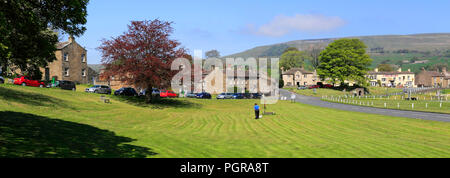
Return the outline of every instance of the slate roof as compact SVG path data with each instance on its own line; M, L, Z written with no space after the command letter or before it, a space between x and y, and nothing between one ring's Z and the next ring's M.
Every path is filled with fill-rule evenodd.
M307 71L303 69L299 68L293 68L283 73L283 75L295 75L296 72L299 71L303 74L313 74L313 72Z
M70 44L72 42L67 41L65 42L61 42L57 43L56 48L59 50L64 48Z

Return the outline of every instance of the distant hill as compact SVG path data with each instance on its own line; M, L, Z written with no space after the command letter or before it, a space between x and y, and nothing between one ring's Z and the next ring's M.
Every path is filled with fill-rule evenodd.
M372 67L382 63L396 64L403 67L401 68L410 67L416 72L422 67L429 67L432 65L439 63L445 63L450 66L450 33L438 33L434 34L424 34L402 35L363 36L351 37L345 37L348 38L356 38L362 40L368 47L367 51L374 60ZM227 56L225 57L241 57L245 58L252 57L279 57L286 48L295 47L303 51L309 51L315 48L324 48L333 41L340 38L328 38L326 39L321 39L299 40L276 44L256 47L242 52ZM421 60L428 61L424 63L419 63L415 64L415 61L422 61Z

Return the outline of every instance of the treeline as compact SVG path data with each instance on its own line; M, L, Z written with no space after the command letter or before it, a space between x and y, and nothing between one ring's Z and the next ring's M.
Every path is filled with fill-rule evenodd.
M446 57L450 57L450 49L448 50L440 50L436 49L431 51L422 51L410 49L405 49L391 50L393 51L386 50L382 47L377 47L375 48L371 48L369 49L369 53L376 53L383 54L385 53L390 54L388 53L397 54L421 54L427 56L433 56Z

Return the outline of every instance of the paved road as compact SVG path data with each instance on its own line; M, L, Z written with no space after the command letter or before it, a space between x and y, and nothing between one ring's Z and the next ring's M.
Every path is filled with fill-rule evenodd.
M338 103L334 103L323 101L319 98L300 95L296 94L296 102L323 107L331 108L350 111L369 113L374 114L378 114L390 116L403 117L409 118L429 120L446 122L450 122L450 114L444 114L434 113L422 112L410 111L396 110L379 108L359 106L343 104ZM281 89L280 92L281 96L286 97L290 100L291 92Z

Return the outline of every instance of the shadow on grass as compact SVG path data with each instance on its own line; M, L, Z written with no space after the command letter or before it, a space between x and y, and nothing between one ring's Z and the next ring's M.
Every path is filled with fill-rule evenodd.
M0 99L12 102L18 102L23 104L36 106L57 107L62 107L74 109L74 108L66 104L63 100L53 97L37 93L35 93L20 91L2 87L0 87Z
M190 102L190 101L171 98L165 98L159 99L159 100L152 103L147 103L145 97L141 97L123 96L113 96L115 95L111 96L111 97L117 100L131 104L141 107L148 107L154 109L176 108L201 108L201 104Z
M125 143L135 141L134 139L115 135L113 132L97 128L92 126L34 115L30 114L16 112L4 111L0 113L0 157L12 158L21 157L50 158L119 158L143 158L147 156L158 154L153 152L148 148L130 145Z

